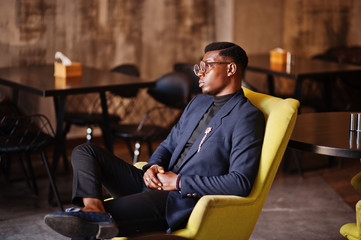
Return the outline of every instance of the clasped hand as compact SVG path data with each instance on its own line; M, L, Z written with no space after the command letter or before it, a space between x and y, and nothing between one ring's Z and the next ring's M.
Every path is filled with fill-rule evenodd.
M177 174L174 173L170 171L166 172L165 172L163 167L157 165L153 165L146 171L143 177L143 179L147 187L150 188L161 190L169 191L176 190L176 186Z

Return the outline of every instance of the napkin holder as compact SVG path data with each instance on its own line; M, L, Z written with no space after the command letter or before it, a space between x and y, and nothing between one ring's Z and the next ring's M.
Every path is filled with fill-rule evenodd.
M55 77L66 78L81 77L82 75L82 64L78 62L73 62L69 65L64 65L63 63L59 62L55 62L54 65L54 75Z
M76 77L66 77L68 78L60 77L55 77L55 87L58 89L66 89L72 87L81 87L82 83L81 75Z
M287 63L287 51L284 50L280 48L277 48L270 51L270 63L276 65L282 65Z

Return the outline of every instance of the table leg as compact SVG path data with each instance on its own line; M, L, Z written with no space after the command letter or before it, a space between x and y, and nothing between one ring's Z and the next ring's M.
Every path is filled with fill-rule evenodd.
M290 166L292 159L294 163L300 176L303 177L303 173L300 161L301 158L303 154L303 152L296 152L296 150L295 149L287 148L285 153L284 158L283 171L289 173L291 166ZM299 156L300 154L301 156Z
M17 106L18 106L18 102L19 90L15 88L12 88L12 100L14 105Z
M274 85L274 79L273 75L267 75L267 79L268 89L270 95L275 96Z
M303 82L301 78L296 78L296 84L295 89L294 96L297 100L301 101L302 95L302 84Z
M333 81L336 79L324 79L323 85L324 85L323 93L325 104L326 111L332 111L333 109L332 89Z
M53 158L52 169L51 167L51 172L55 181L58 164L60 157L61 153L65 153L65 148L63 128L64 119L65 111L65 106L66 96L54 96L53 101L54 99L54 104L56 116L56 121L55 140ZM52 204L53 198L53 192L51 187L49 191L48 202ZM64 156L64 161L67 161L66 156Z

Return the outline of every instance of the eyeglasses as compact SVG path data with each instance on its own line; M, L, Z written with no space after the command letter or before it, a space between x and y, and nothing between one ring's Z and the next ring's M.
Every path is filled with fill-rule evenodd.
M196 76L197 74L198 76L199 71L201 71L204 75L208 70L210 66L211 68L213 64L228 64L232 62L211 62L201 61L199 65L197 64L195 64L193 70Z

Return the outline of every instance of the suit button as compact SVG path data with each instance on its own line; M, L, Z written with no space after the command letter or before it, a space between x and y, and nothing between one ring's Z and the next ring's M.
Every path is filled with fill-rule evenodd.
M188 192L187 197L190 197L193 196L189 193Z
M192 196L195 197L198 195L195 193L193 193Z

